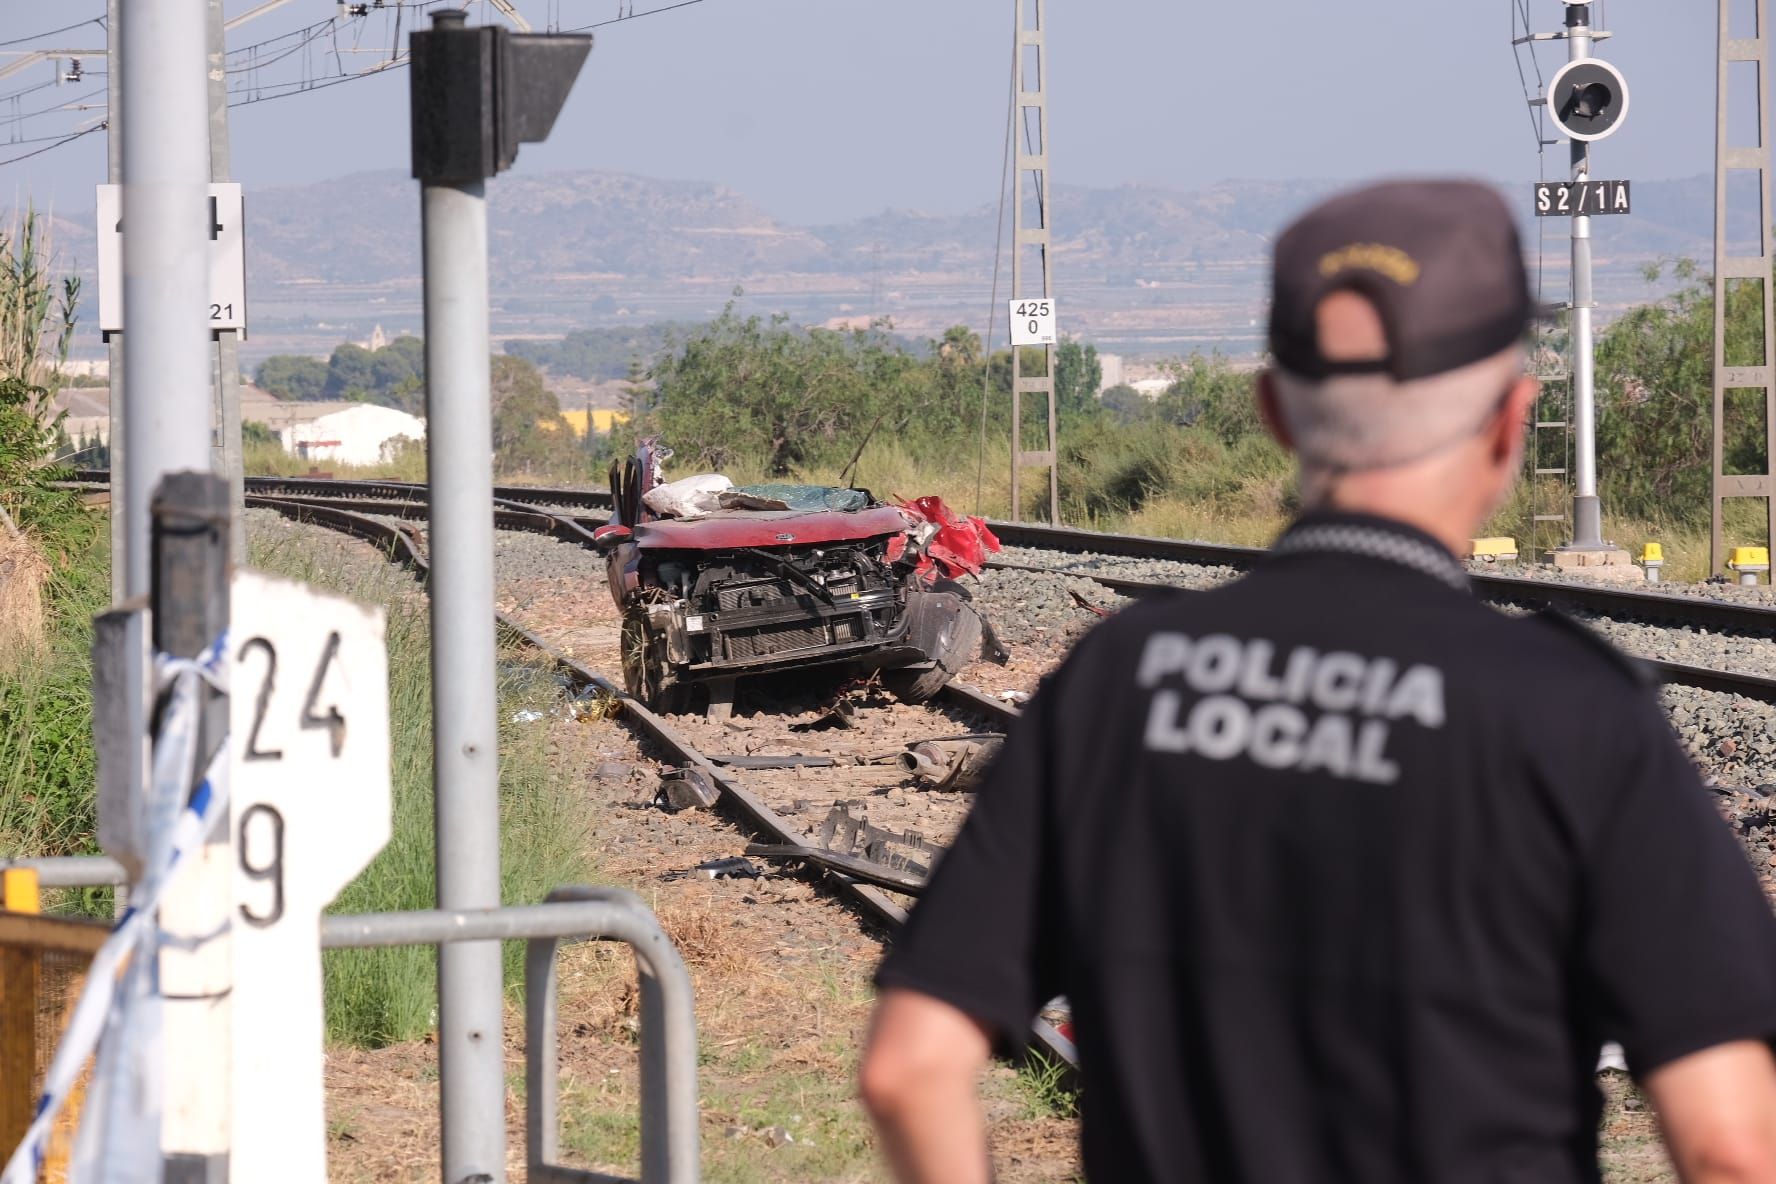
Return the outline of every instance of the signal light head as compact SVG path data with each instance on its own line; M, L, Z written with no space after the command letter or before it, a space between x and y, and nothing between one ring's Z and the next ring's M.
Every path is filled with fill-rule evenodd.
M1547 99L1550 116L1557 127L1574 141L1589 142L1606 138L1620 128L1629 106L1629 93L1625 80L1616 68L1601 59L1583 59L1566 64L1548 83Z

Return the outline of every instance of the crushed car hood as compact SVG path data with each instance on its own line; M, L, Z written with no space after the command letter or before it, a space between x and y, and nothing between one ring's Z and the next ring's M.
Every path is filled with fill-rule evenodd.
M901 511L891 506L879 506L856 512L722 511L691 519L663 519L638 524L633 531L634 544L645 550L724 550L747 547L772 547L842 542L902 533L908 524Z

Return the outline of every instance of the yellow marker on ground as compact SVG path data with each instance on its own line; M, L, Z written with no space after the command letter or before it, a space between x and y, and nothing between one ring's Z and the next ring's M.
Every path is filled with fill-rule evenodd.
M1488 562L1515 561L1519 555L1518 548L1514 538L1503 536L1472 539L1470 543L1469 558Z
M1639 561L1645 570L1645 577L1648 582L1659 582L1661 570L1664 562L1661 543L1649 542L1643 545L1643 549Z
M1767 547L1735 547L1730 550L1726 566L1739 574L1741 584L1752 585L1758 583L1759 574L1770 570L1769 552Z

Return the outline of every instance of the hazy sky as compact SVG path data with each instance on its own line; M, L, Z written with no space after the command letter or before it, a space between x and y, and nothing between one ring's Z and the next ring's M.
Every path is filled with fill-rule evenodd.
M1275 0L1202 4L1167 0L1049 0L1054 180L1100 187L1142 181L1190 189L1226 178L1355 177L1385 172L1460 171L1502 180L1535 178L1535 149L1509 44L1511 0ZM1013 10L1005 0L703 0L686 8L606 27L550 142L523 148L518 170L605 169L722 182L793 222L840 220L894 206L954 212L992 199L998 184ZM1633 99L1626 129L1594 150L1594 176L1658 179L1710 171L1713 157L1714 4L1600 3L1618 36L1599 48L1627 74ZM252 188L407 165L407 72L399 72L233 110L234 176ZM91 186L105 178L104 132L0 169L0 186L70 212L91 208ZM3 98L53 77L44 63L0 79L0 139L60 134L100 112L55 113L6 122L103 86L93 61L86 81ZM103 0L0 5L0 42L104 13ZM296 0L230 34L231 48L267 40L332 16L334 0ZM616 16L619 0L516 0L533 24L579 25ZM300 78L303 57L332 72L331 37L262 70L263 84ZM92 26L1 49L103 47L104 30ZM349 32L365 46L389 44L393 16L383 11ZM1559 0L1523 0L1540 29L1558 28L1564 7ZM1541 50L1546 69L1565 57L1559 43ZM0 160L43 146L0 144ZM260 0L228 0L229 16L254 8ZM1564 149L1550 149L1550 168L1564 170ZM638 13L669 0L633 0Z

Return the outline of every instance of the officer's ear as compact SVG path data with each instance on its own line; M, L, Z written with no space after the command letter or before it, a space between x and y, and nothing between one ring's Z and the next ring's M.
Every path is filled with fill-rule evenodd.
M1524 375L1516 379L1502 401L1492 427L1492 451L1494 460L1514 466L1540 390L1540 382L1532 376Z
M1278 396L1272 372L1266 369L1260 371L1256 380L1256 395L1262 420L1269 434L1288 452L1294 452L1295 446L1281 413Z

